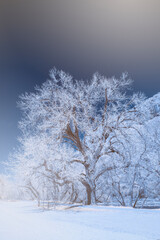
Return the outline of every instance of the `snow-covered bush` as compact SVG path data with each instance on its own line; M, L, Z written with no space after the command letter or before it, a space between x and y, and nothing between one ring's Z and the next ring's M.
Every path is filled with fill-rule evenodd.
M2 174L0 176L0 200L13 200L20 199L20 194L21 196L20 189L18 189L16 185L13 180L13 178L12 180L9 176Z

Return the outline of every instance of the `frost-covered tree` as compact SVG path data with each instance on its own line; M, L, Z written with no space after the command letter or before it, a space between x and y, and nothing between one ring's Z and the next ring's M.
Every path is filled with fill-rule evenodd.
M154 199L160 199L160 131L159 127L160 121L160 117L158 116L157 116L152 119L146 122L143 127L143 130L146 142L146 150L143 156L143 160L141 166L141 170L142 172L147 174L146 183L146 192L147 198Z
M66 201L73 202L77 200L78 196L77 192L79 188L77 188L77 174L75 169L68 163L69 159L75 155L72 149L64 145L63 148L50 139L51 138L47 139L43 134L43 137L39 135L40 136L31 136L20 138L21 145L20 149L14 153L15 154L11 157L15 159L14 164L14 172L16 176L17 184L20 188L24 190L31 198L36 199L39 203L41 199L42 200Z
M100 191L104 193L99 196L104 197L106 194L106 200L111 203L120 204L124 206L129 205L134 207L138 206L142 206L145 204L151 205L156 203L160 198L160 143L160 134L159 127L160 119L158 115L153 117L149 120L148 116L150 117L146 111L148 109L145 109L146 118L147 120L142 124L134 125L135 132L131 129L126 129L126 132L123 132L123 136L119 135L118 139L122 144L118 147L119 151L123 156L123 160L119 161L114 157L113 161L116 167L111 171L105 174L106 184L102 184L103 180L101 178L99 182L100 186Z
M145 197L144 193L145 189L145 181L146 175L142 170L141 165L143 161L142 157L146 150L145 141L144 136L141 130L141 125L135 125L131 128L127 128L123 133L123 135L119 134L117 137L120 144L117 147L120 153L121 159L117 154L112 160L114 164L115 168L105 174L105 179L107 179L106 183L101 189L108 197L108 201L119 204L123 206L131 206L135 207L138 201ZM100 178L100 185L102 181Z
M74 79L67 73L53 69L50 73L51 79L46 81L41 87L36 87L35 93L27 94L23 95L19 104L23 112L23 117L20 123L20 127L25 138L32 136L43 136L42 142L47 139L48 145L52 145L52 149L57 147L62 149L65 145L73 149L66 162L67 168L73 168L77 171L76 178L86 190L86 204L92 204L96 203L96 191L98 179L102 177L105 173L110 171L116 168L113 159L117 159L117 161L122 161L124 156L121 154L120 147L123 143L119 141L119 136L124 134L128 128L134 130L134 125L141 121L141 115L137 108L138 104L142 102L145 97L141 94L126 95L126 91L131 88L132 81L128 78L127 74L123 74L119 80L114 77L109 79L96 73L90 81L79 81ZM73 180L74 170L68 173ZM54 158L52 153L49 158L54 162ZM37 144L37 153L41 147Z

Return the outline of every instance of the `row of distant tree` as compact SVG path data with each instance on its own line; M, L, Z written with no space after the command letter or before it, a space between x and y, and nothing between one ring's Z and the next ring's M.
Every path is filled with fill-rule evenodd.
M119 204L124 206L129 205L134 207L138 204L145 204L148 198L154 200L160 198L160 137L159 124L160 120L158 116L154 118L151 116L150 111L144 111L143 104L145 97L139 93L130 94L130 90L132 82L125 73L119 80L113 77L109 79L96 73L90 81L77 81L64 72L53 69L50 73L51 80L46 81L41 87L36 87L35 92L22 95L19 105L23 112L23 118L19 124L22 134L20 138L20 147L11 157L11 163L19 187L33 199L42 200L50 200L56 202L66 202L90 204L103 203Z

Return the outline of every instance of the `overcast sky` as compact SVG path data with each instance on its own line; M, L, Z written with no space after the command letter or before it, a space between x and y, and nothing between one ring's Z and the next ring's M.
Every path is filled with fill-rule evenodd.
M134 90L144 92L148 97L160 91L160 0L26 0L0 0L0 161L7 161L8 155L17 144L16 138L19 134L17 126L17 123L21 116L18 108L16 107L19 95L25 92L33 91L36 84L39 85L47 79L49 70L54 66L68 72L78 79L89 78L96 70L109 77L114 75L118 78L123 71L128 71L131 78L134 79ZM0 172L2 168L0 164Z

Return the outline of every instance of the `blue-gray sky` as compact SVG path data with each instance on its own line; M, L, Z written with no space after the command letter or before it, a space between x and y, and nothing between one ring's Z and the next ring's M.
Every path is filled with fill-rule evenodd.
M20 118L20 111L16 107L16 103L19 95L27 91L33 91L36 84L39 85L47 79L49 70L54 66L68 72L78 79L85 78L90 78L93 72L97 71L110 77L114 75L118 78L123 71L128 71L132 79L134 79L134 91L143 91L148 97L160 91L160 0L44 0L0 0L0 161L7 161L8 155L17 144L16 140L19 133L17 127L17 123ZM0 172L2 168L0 164Z

